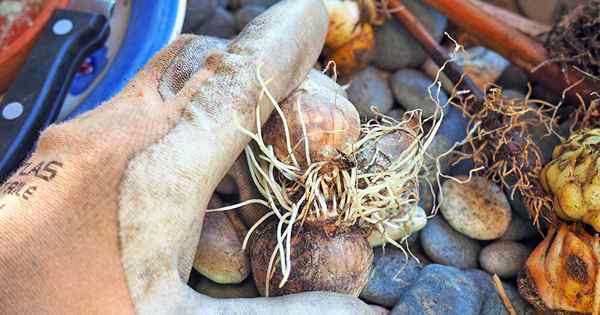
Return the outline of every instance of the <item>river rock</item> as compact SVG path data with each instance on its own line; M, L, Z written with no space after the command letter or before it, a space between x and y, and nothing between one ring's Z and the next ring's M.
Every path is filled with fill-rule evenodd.
M470 181L463 184L457 182L453 180L447 180L443 185L443 193L444 199L441 205L441 211L444 217L453 228L461 233L474 239L483 240L491 240L499 238L505 233L511 220L512 215L510 206L504 193L500 188L483 177L477 176L473 176ZM466 176L458 178L463 181L467 180Z
M193 288L198 292L214 298L254 298L260 296L255 286L253 281L249 279L239 284L219 284L212 281L206 278L202 277L199 281Z
M391 110L393 105L394 99L388 81L384 72L373 67L368 67L352 76L350 85L347 91L349 100L355 105L361 117L373 118L377 115L371 110L371 106L375 107L379 113L385 113Z
M477 285L467 276L458 269L453 267L434 264L430 264L421 271L419 278L415 282L402 297L400 301L393 309L391 315L398 315L437 314L452 315L479 315L482 303L482 295Z
M183 26L182 33L192 33L196 29L209 20L216 10L219 5L219 0L188 0L186 4L186 12Z
M235 13L235 17L236 25L239 32L252 20L256 17L263 13L267 8L261 5L246 5L241 8Z
M408 67L418 67L425 62L427 57L425 52L421 47L399 22L394 19L389 19L383 26L376 29L376 44L374 62L379 68L390 71L394 71ZM447 21L446 17L417 0L406 0L402 3L421 21L436 40L440 40L446 27Z
M401 224L398 228L392 227L386 227L385 233L390 240L399 241L421 230L427 224L427 215L424 209L417 206L414 210L410 211L405 221L397 224ZM380 232L374 229L367 238L371 246L374 247L387 243L386 237Z
M426 75L419 71L411 69L404 69L396 72L392 77L390 81L393 93L397 101L408 111L419 109L421 109L424 117L431 116L435 111L437 106L433 99L429 96L429 87L433 81ZM439 105L442 106L446 104L448 100L448 97L444 91L440 91L439 96ZM432 95L437 98L437 88L433 87L432 90Z
M526 301L522 299L514 285L504 282L502 282L505 292L509 300L515 311L519 315L531 315L535 314L534 310ZM509 315L499 294L495 291L494 293L489 295L484 301L480 315Z
M229 0L229 6L234 9L237 9L244 6L249 5L259 5L268 7L280 1L281 0Z
M510 223L504 235L499 239L510 241L519 241L534 237L537 233L535 228L529 220L524 220L518 215L513 215Z
M466 53L460 52L451 54L451 57L454 58L456 63L463 68L465 72L474 82L478 86L483 90L491 84L494 84L508 66L510 62L499 54L489 49L482 47L473 47L466 50Z
M190 30L191 33L202 35L218 37L223 38L231 38L238 34L235 17L224 8L219 7L215 10L213 15L206 21L202 24Z
M407 255L400 250L391 246L387 246L384 251L381 247L374 249L374 258L372 275L367 285L359 296L366 301L387 307L392 307L398 302L400 298L414 282L418 277L420 272L425 266L425 262L418 262L413 258Z
M502 278L511 278L516 276L521 269L529 255L531 250L526 246L516 242L499 240L488 245L479 253L479 261L483 269Z
M242 247L243 238L224 212L212 212L205 215L202 231L193 265L196 270L204 276L215 282L223 284L232 284L239 283L246 279L250 272L250 266L249 259ZM218 208L218 206L213 206L209 205L209 208Z
M493 282L492 278L490 274L480 269L467 269L463 270L464 274L469 278L477 285L485 300L488 296L492 294L496 294L497 290Z
M480 246L478 242L463 235L457 232L450 227L443 218L438 216L429 220L427 224L420 234L420 240L422 248L429 258L434 262L459 268L474 268L478 266L477 259L480 250Z
M506 90L507 89L516 90L524 94L528 92L528 84L529 80L526 72L520 68L512 64L510 64L503 72L497 81L497 84Z

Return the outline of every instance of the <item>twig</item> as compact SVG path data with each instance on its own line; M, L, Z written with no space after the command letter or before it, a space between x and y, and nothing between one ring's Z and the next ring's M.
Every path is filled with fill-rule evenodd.
M494 274L493 279L495 285L507 311L510 315L518 315L510 302L510 301L506 294L506 293L500 279L497 274Z
M489 3L484 2L480 0L469 0L475 5L485 12L503 21L507 24L512 26L519 31L530 36L536 37L548 33L552 30L551 26L537 22L505 9Z
M401 0L388 0L388 10L419 42L423 47L427 53L437 65L441 68L450 58L446 49L440 46L437 41L433 38L423 25L406 7ZM462 87L471 91L474 96L481 102L485 97L483 93L456 63L448 63L444 71L447 76L454 84L461 83Z
M472 35L489 48L499 53L516 65L527 71L531 79L540 83L559 94L572 84L584 76L572 69L564 72L557 63L545 63L549 56L543 45L518 31L504 22L485 12L468 0L425 0L423 1L441 12L462 29ZM576 100L577 93L588 99L594 90L594 86L591 81L587 80L569 93L570 100ZM546 64L533 71L536 67L544 63Z

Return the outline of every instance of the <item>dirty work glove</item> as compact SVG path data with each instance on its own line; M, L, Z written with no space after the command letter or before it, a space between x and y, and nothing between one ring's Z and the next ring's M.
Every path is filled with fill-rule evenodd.
M205 209L213 190L249 140L237 127L255 130L255 106L260 103L263 122L272 110L256 78L258 68L273 94L280 102L300 84L317 58L327 30L327 14L320 0L286 0L275 6L248 26L239 37L225 46L219 41L193 36L183 36L161 52L114 98L99 108L75 120L50 127L42 134L33 155L0 189L0 314L225 314L368 314L371 308L358 300L338 294L312 293L273 298L218 300L198 294L186 285L201 228Z

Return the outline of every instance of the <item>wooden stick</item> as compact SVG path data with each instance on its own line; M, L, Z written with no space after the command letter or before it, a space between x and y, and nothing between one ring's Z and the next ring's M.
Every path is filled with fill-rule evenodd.
M508 10L489 3L483 2L480 0L469 0L475 5L485 12L511 26L521 32L530 36L536 37L548 33L552 30L552 27L548 25L534 21L523 16Z
M510 315L517 315L517 314L508 297L505 291L500 279L497 274L494 274L493 279L495 285L507 311Z
M395 18L401 22L411 35L417 39L434 62L441 68L446 61L450 60L447 50L439 45L438 43L431 35L420 21L414 16L400 0L388 0L388 9ZM462 88L470 90L477 99L482 101L485 96L479 87L464 73L463 69L456 64L451 62L446 65L444 72L451 81L455 84L461 82Z
M595 89L590 80L582 80L583 76L575 71L562 72L560 67L557 63L547 62L548 54L543 45L525 35L485 12L468 0L424 0L424 2L446 15L451 21L476 38L489 48L499 53L516 65L527 71L531 78L559 94L571 87L569 97L576 100L575 93L579 93L587 100ZM583 81L575 87L571 86L578 81Z

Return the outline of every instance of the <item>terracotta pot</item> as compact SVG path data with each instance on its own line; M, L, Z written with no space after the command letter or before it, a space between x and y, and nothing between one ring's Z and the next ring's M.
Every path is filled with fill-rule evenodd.
M0 94L6 91L11 83L15 78L19 70L25 61L32 47L36 41L39 35L51 17L55 9L66 7L69 0L45 0L42 9L34 19L32 25L19 36L19 38L12 43L5 49L0 52Z

